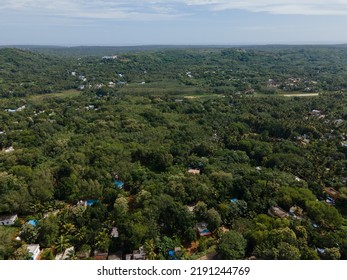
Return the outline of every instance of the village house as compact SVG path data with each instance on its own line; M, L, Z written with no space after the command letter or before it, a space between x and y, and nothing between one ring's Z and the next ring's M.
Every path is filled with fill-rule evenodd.
M290 215L288 213L281 208L277 206L273 206L268 210L268 214L272 217L276 218L277 217L282 218L286 218Z
M327 187L323 189L323 192L335 200L339 198L340 193L338 191L331 187Z
M315 109L311 111L310 114L310 115L315 116L321 116L322 112L319 110L315 110Z
M200 169L188 169L188 173L198 175L200 174Z
M208 229L207 226L208 224L204 222L201 222L197 224L196 227L198 231L200 237L203 236L208 236L212 234Z
M4 152L7 153L14 152L14 150L13 146L11 146L9 147L4 149Z
M140 250L134 250L133 253L133 260L145 260L146 256L146 253L143 246L142 246L138 249Z
M18 218L17 214L12 214L14 215L6 215L0 216L0 225L13 225L17 219Z
M132 254L126 254L125 257L126 260L145 260L146 258L146 251L145 251L143 246L141 246L138 250L134 250Z
M32 258L32 260L37 260L39 256L40 252L40 248L39 244L31 244L27 245L27 248Z

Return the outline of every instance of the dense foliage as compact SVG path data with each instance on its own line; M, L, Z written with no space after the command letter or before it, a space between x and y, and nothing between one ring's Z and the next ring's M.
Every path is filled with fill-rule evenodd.
M180 258L196 258L210 250L218 253L217 258L304 259L347 259L347 211L346 164L347 98L344 92L347 50L335 48L266 49L246 49L171 50L122 54L115 58L86 57L80 58L59 58L18 50L1 50L0 86L3 97L7 97L10 87L13 95L22 98L3 98L0 103L0 214L17 213L21 218L14 227L0 226L0 258L23 258L23 244L39 243L45 250L42 258L52 258L72 245L78 254L70 257L76 258L91 250L129 253L144 245L149 259L166 259L171 257L168 252L179 246L185 248ZM296 218L269 217L268 210L277 205L287 212L296 205ZM51 80L52 89L69 89L82 84L86 87L81 92L41 95L49 85L47 79ZM269 93L279 92L308 91L321 92L318 97L285 97ZM340 194L332 206L326 202L325 187L335 188ZM196 224L205 221L212 236L206 239L197 235ZM24 81L33 82L43 90L19 85ZM118 228L119 238L110 237L110 230ZM91 206L80 206L82 200L94 200ZM38 226L26 224L29 219L38 220ZM198 242L197 252L190 245ZM198 170L200 174L192 174L187 170ZM17 233L22 241L12 240Z

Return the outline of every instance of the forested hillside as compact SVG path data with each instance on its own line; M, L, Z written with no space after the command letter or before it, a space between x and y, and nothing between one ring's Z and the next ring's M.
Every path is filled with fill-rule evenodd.
M29 258L24 248L27 244L39 244L42 250L41 259L52 259L72 246L67 259L104 259L105 255L137 259L134 251L143 246L146 259L198 259L204 257L219 259L347 259L347 169L347 123L346 68L347 50L340 48L313 48L291 49L228 49L166 50L119 54L107 53L102 57L95 56L68 58L50 56L20 50L0 49L0 84L3 97L0 102L0 216L17 214L18 218L13 226L0 226L0 259L18 259ZM24 81L33 83L31 87L20 86ZM52 91L44 91L50 79ZM63 91L79 87L79 91Z
M31 94L40 94L51 93L58 90L76 88L76 85L70 74L68 61L56 57L52 57L36 53L25 51L18 49L7 49L0 49L0 93L1 97L22 97Z

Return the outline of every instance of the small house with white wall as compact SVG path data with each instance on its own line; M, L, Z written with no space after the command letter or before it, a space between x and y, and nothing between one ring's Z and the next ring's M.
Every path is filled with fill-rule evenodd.
M17 214L12 214L14 215L6 215L0 216L0 226L3 225L13 225L18 217Z
M40 248L39 244L30 244L28 245L27 246L28 250L32 257L32 260L37 260L40 253Z

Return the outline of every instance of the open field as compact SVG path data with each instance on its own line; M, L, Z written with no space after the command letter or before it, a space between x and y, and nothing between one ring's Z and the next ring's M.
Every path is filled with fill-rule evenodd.
M281 96L288 97L308 97L319 96L319 93L293 93L291 94L281 94Z
M41 101L45 99L52 98L69 98L77 96L81 94L81 92L77 90L73 89L69 89L71 90L66 90L64 91L47 94L43 94L33 95L29 97L29 100L36 101Z

